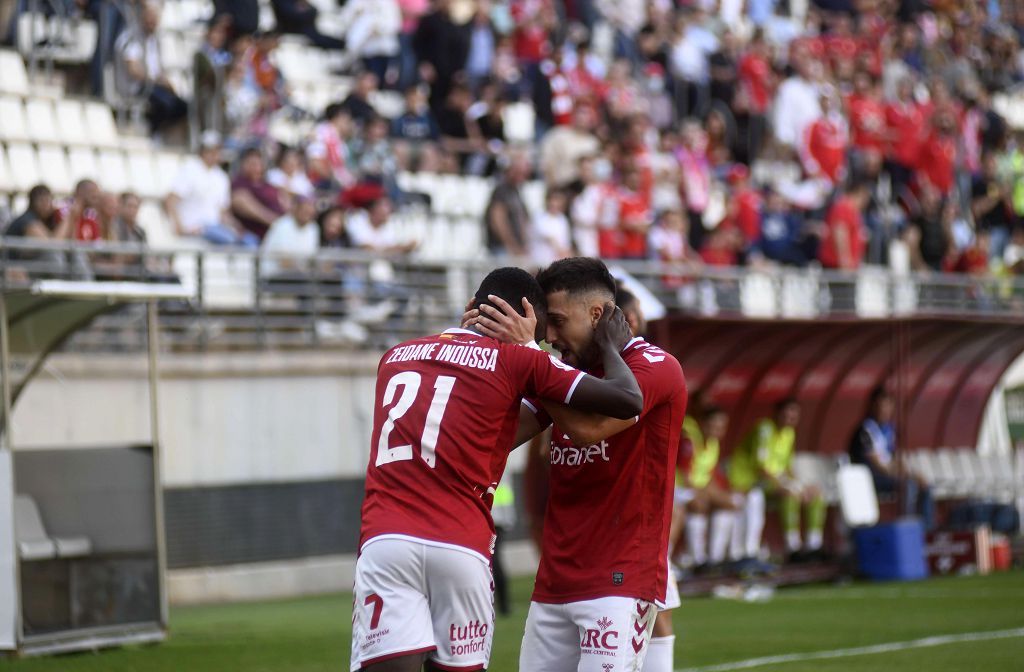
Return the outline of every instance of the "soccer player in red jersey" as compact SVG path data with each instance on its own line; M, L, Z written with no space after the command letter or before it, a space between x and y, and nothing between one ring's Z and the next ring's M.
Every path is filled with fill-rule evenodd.
M375 410L355 582L351 669L378 672L416 672L426 663L427 670L484 670L488 662L494 627L489 561L495 537L489 506L520 418L520 399L525 395L558 401L579 410L628 419L643 411L641 388L620 354L630 335L622 314L609 300L595 323L594 348L605 374L603 379L583 373L538 349L501 343L474 330L456 329L402 343L385 353L378 367ZM521 307L519 314L532 316L532 304L544 309L544 296L536 280L522 269L506 268L489 273L476 293L476 305L502 300Z
M621 420L577 413L556 403L525 399L516 442L526 440L554 421L550 458L550 491L543 529L541 559L520 656L520 672L637 672L642 671L659 607L664 606L668 582L668 542L677 448L687 400L686 383L676 358L634 336L621 352L644 394L644 407L635 419ZM548 301L547 341L562 354L562 362L601 376L603 372L595 336L603 305L615 295L615 283L604 264L596 259L576 258L557 261L537 276Z

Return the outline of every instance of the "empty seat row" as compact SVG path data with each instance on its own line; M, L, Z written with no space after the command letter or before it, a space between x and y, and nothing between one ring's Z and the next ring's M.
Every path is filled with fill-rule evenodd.
M981 455L975 448L952 448L944 447L933 450L920 450L906 453L906 464L909 469L921 475L930 485L936 497L944 499L953 498L974 498L1007 502L1012 500L1016 488L1015 478L1020 478L1024 475L1015 475L1011 456L996 454Z
M67 151L59 145L40 145L35 147L27 143L10 143L0 148L0 192L23 192L40 183L45 184L58 195L71 192L76 182L82 179L93 179L104 189L117 192L133 191L144 198L163 198L167 194L183 160L181 155L169 152L134 151L126 153L112 149L102 149L97 152L88 147L72 147Z
M117 130L110 107L100 102L82 102L75 100L62 100L54 101L43 98L30 98L26 101L14 96L0 96L0 141L9 142L28 141L32 142L100 147L118 147L120 143Z
M27 561L45 560L56 558L72 558L86 556L92 552L92 546L90 540L84 536L64 537L55 537L48 534L38 507L34 499L26 494L16 494L14 501L14 519L18 553L21 559Z
M431 209L436 214L457 217L482 217L495 184L486 178L467 176L449 175L421 172L419 173L401 173L398 177L398 183L401 189L408 192L428 194L431 198Z
M48 17L41 13L22 12L18 17L18 50L27 57L35 49L59 62L70 63L85 63L91 58L95 50L98 34L98 27L95 21L63 18L55 16Z
M0 71L3 75L0 79L0 93L7 94L13 94L26 97L29 93L29 84L27 72L23 59L17 52L9 50L0 50Z

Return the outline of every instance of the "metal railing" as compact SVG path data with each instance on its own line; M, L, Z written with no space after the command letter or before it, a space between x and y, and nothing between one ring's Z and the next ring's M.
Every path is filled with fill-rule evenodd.
M162 341L168 348L193 350L332 347L380 349L405 339L454 325L482 277L501 262L491 259L453 260L388 257L347 250L326 250L312 257L273 255L244 249L191 247L157 251L133 244L42 243L8 237L0 241L0 287L6 291L27 289L39 278L181 283L193 298L187 301L166 301L159 306ZM807 320L825 318L855 319L921 316L976 317L1024 320L1024 281L1014 278L949 275L898 275L881 268L868 268L852 274L810 269L705 268L699 271L657 262L610 262L615 271L629 274L671 312L710 317ZM74 337L66 347L83 351L138 349L143 343L144 314L129 306L97 320Z

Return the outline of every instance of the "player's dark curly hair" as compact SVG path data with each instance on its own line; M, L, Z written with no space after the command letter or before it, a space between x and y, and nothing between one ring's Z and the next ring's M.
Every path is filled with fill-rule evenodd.
M611 300L616 295L616 283L605 264L597 259L586 257L575 257L556 261L538 274L537 280L546 294L565 290L569 295L579 295L595 291L604 291Z
M514 267L504 267L496 269L488 274L481 283L475 294L474 302L477 306L485 304L497 307L487 299L488 295L498 296L510 304L521 316L526 312L521 304L524 296L532 305L536 315L544 315L546 311L546 299L543 291L534 276L522 269Z

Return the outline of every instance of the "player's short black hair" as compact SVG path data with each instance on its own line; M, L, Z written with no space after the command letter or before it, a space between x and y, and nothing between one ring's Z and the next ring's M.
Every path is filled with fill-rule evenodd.
M573 257L556 261L538 274L537 279L545 295L563 290L572 295L579 295L595 291L603 291L612 299L616 294L616 283L605 264L597 259L586 257Z
M545 295L536 278L523 269L514 267L502 267L492 271L484 278L476 292L474 299L476 305L489 305L496 307L488 299L488 295L494 295L503 299L515 309L518 314L525 315L525 310L522 304L523 296L532 304L535 314L539 316L546 314L546 300Z
M798 407L800 406L799 400L795 397L789 396L782 399L775 404L775 410L776 414L781 412L790 406L794 405Z
M706 420L718 415L728 415L723 407L714 404L710 404L701 409L701 417Z
M42 197L52 197L52 192L45 184L38 184L33 186L28 193L28 199L30 205L38 202Z
M879 385L873 389L869 397L869 405L872 407L880 401L884 399L894 399L894 397L884 385Z

